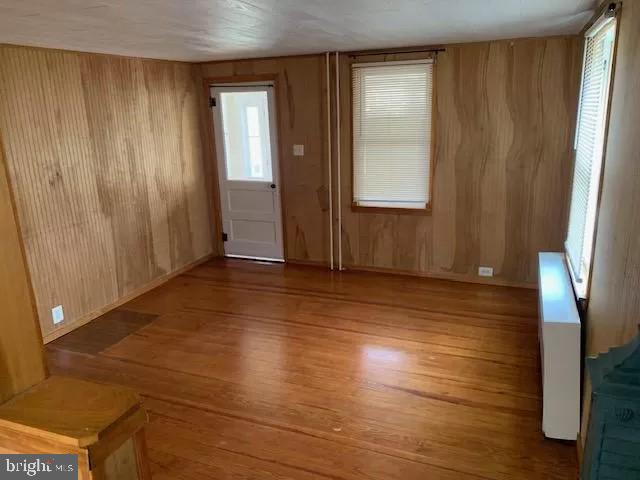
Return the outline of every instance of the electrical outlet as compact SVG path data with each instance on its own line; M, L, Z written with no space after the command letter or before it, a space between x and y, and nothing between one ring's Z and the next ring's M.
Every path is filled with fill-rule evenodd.
M491 267L484 267L480 266L478 270L478 275L484 277L493 277L493 268Z
M54 325L61 323L64 319L64 313L62 305L60 305L55 307L51 310L52 314L52 317Z
M304 156L304 145L293 145L293 155L296 156Z

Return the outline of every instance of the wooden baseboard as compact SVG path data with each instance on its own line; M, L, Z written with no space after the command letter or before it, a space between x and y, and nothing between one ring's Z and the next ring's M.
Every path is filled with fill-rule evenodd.
M503 286L509 287L533 289L538 289L537 283L519 282L510 281L499 278L491 277L478 277L469 275L461 274L422 272L381 267L372 267L357 265L348 265L343 267L343 271L365 272L400 275L410 276L424 278L429 278L454 281L468 283ZM329 263L326 261L287 259L286 264L294 265L311 266L329 268ZM337 272L337 263L334 268Z
M582 467L583 457L584 453L582 437L580 432L579 434L578 432L578 437L576 443L576 449L578 464L578 468L581 473Z
M344 266L343 271L358 271L378 273L402 275L425 278L429 278L467 283L502 286L509 287L533 289L538 289L537 283L521 282L510 281L494 277L478 277L462 274L437 273L429 272L421 272L380 267L372 267L353 265Z
M43 336L44 345L86 324L112 310L128 302L141 295L162 285L172 279L218 256L214 254L209 254L201 258L174 271L157 278L146 284L130 292L116 301L91 312Z
M325 261L321 260L308 260L290 259L286 259L285 262L286 264L295 265L309 266L322 267L329 268L329 263Z

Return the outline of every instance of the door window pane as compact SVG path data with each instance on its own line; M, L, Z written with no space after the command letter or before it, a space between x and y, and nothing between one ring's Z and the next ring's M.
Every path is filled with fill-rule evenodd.
M249 148L249 159L250 163L251 177L256 178L263 178L263 157L259 113L258 107L254 106L248 106L246 109L248 142Z
M222 112L226 171L228 180L272 182L272 171L268 98L267 92L262 91L256 92L224 92L220 94Z

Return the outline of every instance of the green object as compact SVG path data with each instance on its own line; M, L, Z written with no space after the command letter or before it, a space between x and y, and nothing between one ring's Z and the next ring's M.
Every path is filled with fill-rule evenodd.
M592 402L588 433L581 475L582 480L640 480L640 335L626 345L614 348L604 354L586 360L592 383Z

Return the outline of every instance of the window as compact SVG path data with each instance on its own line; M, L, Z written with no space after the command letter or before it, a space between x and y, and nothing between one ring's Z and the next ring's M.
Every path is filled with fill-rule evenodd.
M425 209L430 205L431 145L433 78L433 59L408 62L393 62L358 64L352 65L353 123L353 198L355 206L412 209Z
M250 162L250 176L253 178L263 178L263 156L262 141L259 114L259 110L257 106L248 106L245 110L245 115L247 131L248 149L248 155Z
M228 180L272 182L272 165L269 127L269 116L268 97L266 91L234 91L220 93L222 112L222 120L225 150L226 175Z
M577 296L586 299L590 273L596 216L599 193L606 128L607 113L616 27L615 16L605 15L586 34L583 70L575 142L575 159L568 231L565 246Z

